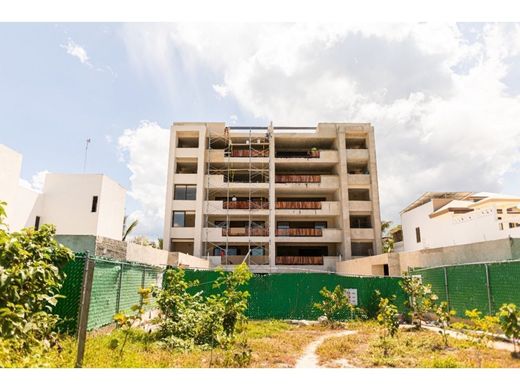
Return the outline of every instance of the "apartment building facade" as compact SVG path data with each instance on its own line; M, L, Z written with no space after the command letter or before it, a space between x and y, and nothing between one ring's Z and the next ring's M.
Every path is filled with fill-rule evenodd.
M231 267L245 260L257 271L280 272L300 269L335 270L337 262L381 253L380 217L374 130L371 124L321 123L314 127L229 127L224 123L174 123L171 130L164 233L164 244L170 252L180 252L207 259L215 266Z

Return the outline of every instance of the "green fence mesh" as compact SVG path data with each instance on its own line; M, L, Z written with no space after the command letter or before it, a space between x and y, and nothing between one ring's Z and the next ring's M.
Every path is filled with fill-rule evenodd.
M112 323L114 314L122 311L128 313L132 305L140 303L138 291L141 287L147 287L160 284L160 279L162 272L160 268L132 263L114 261L109 259L91 256L90 258L95 260L95 264L87 328L91 330ZM66 297L59 300L55 311L63 320L59 330L71 332L76 331L79 308L85 255L77 254L75 260L68 264L64 269L66 277L60 294Z
M66 298L59 299L54 311L61 319L59 326L60 331L68 332L75 331L77 327L77 319L79 311L84 264L84 256L80 254L75 256L75 260L66 265L63 270L65 277L60 293Z
M464 316L465 310L477 309L483 313L494 314L503 303L514 303L520 306L520 290L517 285L520 278L520 259L506 262L473 264L450 266L415 270L410 273L422 276L424 283L432 284L432 290L443 300L447 301L452 309L456 310L458 316Z
M283 273L278 274L255 274L246 288L250 293L249 304L247 315L252 319L316 319L320 314L313 308L313 304L322 300L319 292L324 286L331 290L339 285L345 288L357 289L358 299L358 306L367 309L370 313L374 313L376 303L374 299L375 290L379 290L383 296L396 295L396 303L402 310L406 295L398 284L400 278L384 277L351 277L319 273ZM195 288L209 295L213 292L212 283L219 275L214 271L200 271L186 270L186 278L190 280L199 279L200 285Z

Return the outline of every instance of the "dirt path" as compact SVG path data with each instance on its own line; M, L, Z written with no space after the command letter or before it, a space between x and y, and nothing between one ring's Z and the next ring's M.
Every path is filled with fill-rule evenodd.
M335 332L330 332L323 335L319 337L308 345L305 349L303 354L296 363L295 368L320 368L318 356L316 354L317 348L327 339L334 337L339 337L354 334L356 333L356 331L346 330L347 331ZM353 367L347 363L349 362L341 360L343 361L339 362L343 367Z

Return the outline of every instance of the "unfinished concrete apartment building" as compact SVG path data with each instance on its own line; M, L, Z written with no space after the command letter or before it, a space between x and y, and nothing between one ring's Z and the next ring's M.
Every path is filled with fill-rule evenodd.
M321 123L316 127L230 127L223 123L175 123L171 129L164 236L165 247L171 252L181 252L209 260L212 266L222 265L225 269L245 260L255 272L288 272L301 269L335 271L337 262L381 253L380 216L374 132L371 124Z

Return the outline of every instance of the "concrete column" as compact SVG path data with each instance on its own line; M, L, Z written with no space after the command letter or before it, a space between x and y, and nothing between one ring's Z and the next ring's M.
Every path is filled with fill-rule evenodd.
M276 255L276 239L275 235L276 225L276 210L275 203L276 199L275 184L275 140L273 128L271 123L268 128L269 138L269 263L270 267L275 267Z
M341 250L342 260L349 259L351 258L351 241L350 224L349 205L348 188L347 161L346 138L346 128L337 126L337 132L336 145L338 149L339 159L338 173L340 180L339 196L340 206L340 210L339 220L343 235L343 239L341 245Z
M201 251L203 251L202 245L205 213L205 206L204 208L207 183L205 179L206 159L206 144L207 126L205 126L199 130L199 146L197 162L197 178L196 201L195 218L194 241L194 251L193 255L196 257L201 257L207 255Z
M173 178L175 170L176 138L176 132L173 124L170 129L170 136L169 159L167 173L167 180L166 193L164 226L163 241L164 249L170 251L171 251L171 235L172 213L173 189Z
M381 221L379 199L378 182L375 141L374 127L370 126L367 138L367 145L369 153L369 169L371 184L371 191L370 189L372 206L372 218L375 241L375 255L381 254L383 250L381 234Z

